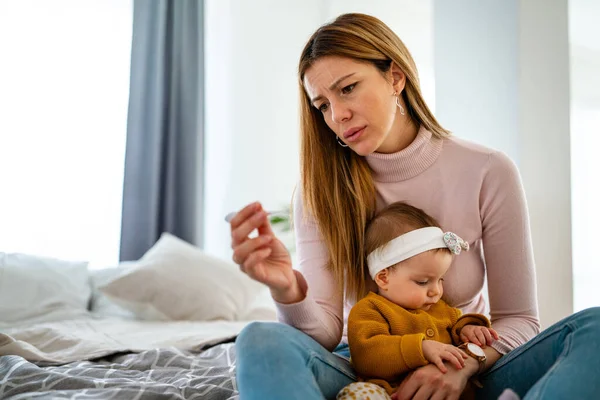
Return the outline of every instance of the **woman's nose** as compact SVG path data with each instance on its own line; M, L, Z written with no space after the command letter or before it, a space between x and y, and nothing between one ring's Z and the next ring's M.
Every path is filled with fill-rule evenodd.
M351 112L349 108L341 102L334 104L333 102L331 105L332 117L332 121L339 124L345 122L351 118Z

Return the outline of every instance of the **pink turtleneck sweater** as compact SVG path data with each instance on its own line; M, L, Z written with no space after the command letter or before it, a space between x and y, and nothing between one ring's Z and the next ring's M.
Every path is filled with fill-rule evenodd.
M449 304L467 313L486 313L487 309L483 295L484 281L487 276L489 300L489 314L493 327L501 337L492 347L504 354L529 340L540 331L535 281L535 271L526 199L517 168L507 156L499 152L453 137L439 140L422 128L413 142L406 148L394 154L374 153L366 157L372 170L377 196L377 210L395 201L403 201L420 208L438 220L444 230L455 232L470 244L471 250L456 257L445 278L443 299ZM335 283L334 276L325 268L329 253L313 218L304 214L300 187L295 193L294 216L298 265L297 274L306 288L306 296L302 301L292 304L277 304L279 320L303 331L331 351L342 341L346 342L347 317L352 304L345 302Z

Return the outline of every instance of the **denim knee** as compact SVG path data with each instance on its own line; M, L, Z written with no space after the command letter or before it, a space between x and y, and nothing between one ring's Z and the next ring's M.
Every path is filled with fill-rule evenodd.
M600 307L591 307L581 311L581 313L585 314L597 322L600 321Z
M573 315L577 325L585 325L591 327L595 331L600 332L600 307L592 307L583 310Z
M255 321L248 324L239 334L235 342L237 350L238 357L246 355L255 354L259 355L264 358L270 356L281 356L281 352L284 352L292 346L289 346L290 338L289 331L287 336L285 330L294 329L282 323L272 322L267 322Z

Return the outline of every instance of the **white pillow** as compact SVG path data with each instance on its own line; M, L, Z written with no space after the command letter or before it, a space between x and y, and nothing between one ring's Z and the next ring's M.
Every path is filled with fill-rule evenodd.
M90 269L90 277L92 292L90 304L90 311L94 317L103 318L118 318L130 320L136 319L135 314L131 311L120 306L111 300L98 289L99 287L107 284L113 280L127 273L127 268L133 266L134 262L122 262L117 266L101 268L102 269Z
M257 292L262 286L241 273L236 265L208 255L198 248L168 233L163 233L155 245L139 260L131 271L107 284L100 286L99 290L120 305L134 312L138 318L146 320L190 320L199 321L222 320L238 320L246 309L245 305L250 304Z
M271 296L269 289L264 284L255 295L253 300L248 305L240 315L239 319L245 321L263 320L264 321L273 321L277 320L277 315L275 303Z
M0 253L0 323L6 323L10 324L32 319L51 320L53 315L58 319L66 319L75 318L86 315L91 292L87 267L87 262L74 262L17 253Z

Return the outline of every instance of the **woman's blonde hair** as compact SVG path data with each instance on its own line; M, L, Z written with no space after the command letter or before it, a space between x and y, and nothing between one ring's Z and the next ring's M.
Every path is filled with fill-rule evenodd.
M370 169L363 157L339 145L333 133L326 124L320 111L313 107L303 85L305 73L316 60L328 56L339 56L373 64L382 74L388 72L393 62L403 71L406 77L405 89L402 94L408 115L417 125L421 125L437 137L444 137L451 134L441 127L427 106L421 94L415 63L406 47L394 32L380 20L368 15L353 13L341 15L332 22L321 27L312 35L302 52L299 64L300 107L301 119L301 184L303 196L303 204L308 214L315 218L329 252L328 268L335 274L341 291L345 287L345 294L350 299L358 300L367 293L368 270L364 256L365 228L375 212L375 189Z

